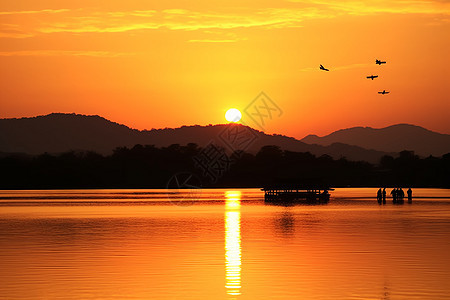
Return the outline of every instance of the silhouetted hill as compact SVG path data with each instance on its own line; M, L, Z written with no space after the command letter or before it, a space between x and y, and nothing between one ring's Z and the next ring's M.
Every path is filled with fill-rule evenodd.
M432 155L438 157L450 152L450 135L437 133L418 126L406 124L400 124L378 129L367 127L357 127L339 130L323 137L319 137L315 135L310 135L302 139L303 142L310 144L316 144L326 146L335 143L340 143L358 146L364 148L387 152L399 152L405 150L413 150L417 155L427 156Z
M174 129L161 129L148 131L144 131L149 139L148 143L161 147L177 143L183 145L192 142L196 143L203 147L213 140L215 144L227 148L227 143L234 138L242 139L232 145L234 150L242 149L255 154L262 147L268 145L275 145L284 150L299 152L309 152L317 156L325 155L329 155L334 158L346 157L348 159L357 161L362 160L370 162L378 162L383 155L392 154L373 150L364 149L360 147L341 144L337 143L329 146L311 145L302 142L294 138L281 135L269 135L249 127L237 124L218 124L220 125L202 126L185 126ZM227 134L236 132L240 132L238 137L231 137L227 138ZM227 131L227 127L233 126L236 130ZM249 139L254 142L247 143ZM235 147L236 144L242 147Z
M14 152L32 154L40 154L45 152L54 153L58 153L70 150L89 150L96 151L100 153L110 153L116 146L132 146L140 142L141 132L107 120L99 116L88 116L73 114L54 113L49 115L29 118L7 119L0 119L0 152Z
M49 115L30 118L10 119L0 119L0 152L33 154L50 153L59 153L72 150L84 150L93 151L103 154L110 154L115 147L131 147L137 144L152 145L159 147L166 147L172 144L185 145L189 143L195 143L202 147L213 141L218 145L225 147L231 144L231 150L242 149L255 154L263 145L276 145L285 150L300 152L309 152L317 156L327 154L334 158L345 157L350 160L364 160L370 162L378 162L383 155L393 153L364 149L360 147L336 143L328 146L310 145L290 137L279 135L268 135L262 132L238 124L199 126L185 126L173 129L159 129L139 131L107 120L98 116L87 116L83 115L54 113Z

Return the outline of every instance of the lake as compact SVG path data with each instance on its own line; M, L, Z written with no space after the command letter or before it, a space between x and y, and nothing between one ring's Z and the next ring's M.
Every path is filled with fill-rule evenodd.
M36 191L0 191L0 299L322 299L450 299L450 189L413 189L413 204L393 205L390 196L386 205L377 205L375 188L341 188L332 192L329 204L284 206L264 204L264 193L257 189L209 189L189 191L163 190L58 190Z

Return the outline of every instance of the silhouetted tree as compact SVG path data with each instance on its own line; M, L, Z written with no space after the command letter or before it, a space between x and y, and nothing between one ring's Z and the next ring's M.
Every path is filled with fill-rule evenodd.
M0 157L0 188L5 189L87 188L165 188L169 178L177 172L186 171L202 176L202 172L193 160L203 149L191 143L184 146L176 144L161 148L150 145L136 145L131 148L124 147L116 148L111 155L105 156L92 152L71 151L59 154L50 154L46 153L36 156L11 154ZM203 177L204 186L255 187L274 182L307 182L326 183L332 186L411 186L450 187L450 152L441 158L433 157L421 158L410 151L402 151L398 157L388 156L382 157L378 166L360 161L350 161L342 157L336 160L327 155L316 157L310 153L303 153L281 150L278 146L263 146L256 155L240 151L232 152L232 163L229 169L221 175L217 182L212 183Z

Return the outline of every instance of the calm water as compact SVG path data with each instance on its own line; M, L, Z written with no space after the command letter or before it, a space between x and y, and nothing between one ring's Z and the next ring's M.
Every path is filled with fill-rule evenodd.
M0 191L0 299L254 299L450 299L450 190L428 189L415 189L413 204L393 205L390 198L387 205L379 206L374 198L377 189L336 189L328 205L283 207L264 204L262 193L258 189L220 190L197 191L198 201L191 201L188 193L170 193L168 198L167 190L74 190L52 191Z

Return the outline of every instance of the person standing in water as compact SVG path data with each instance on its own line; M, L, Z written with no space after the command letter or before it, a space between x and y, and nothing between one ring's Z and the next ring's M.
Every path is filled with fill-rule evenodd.
M405 193L404 192L402 188L399 188L399 193L398 191L400 200L402 203L404 200Z
M393 199L393 200L394 205L397 201L397 192L396 188L393 188L390 194L391 194L391 195Z
M383 188L382 193L382 200L383 204L386 204L386 188Z
M408 203L412 203L412 191L410 187L407 191L408 201Z
M380 187L379 190L377 192L377 201L381 206L382 200L382 191Z

